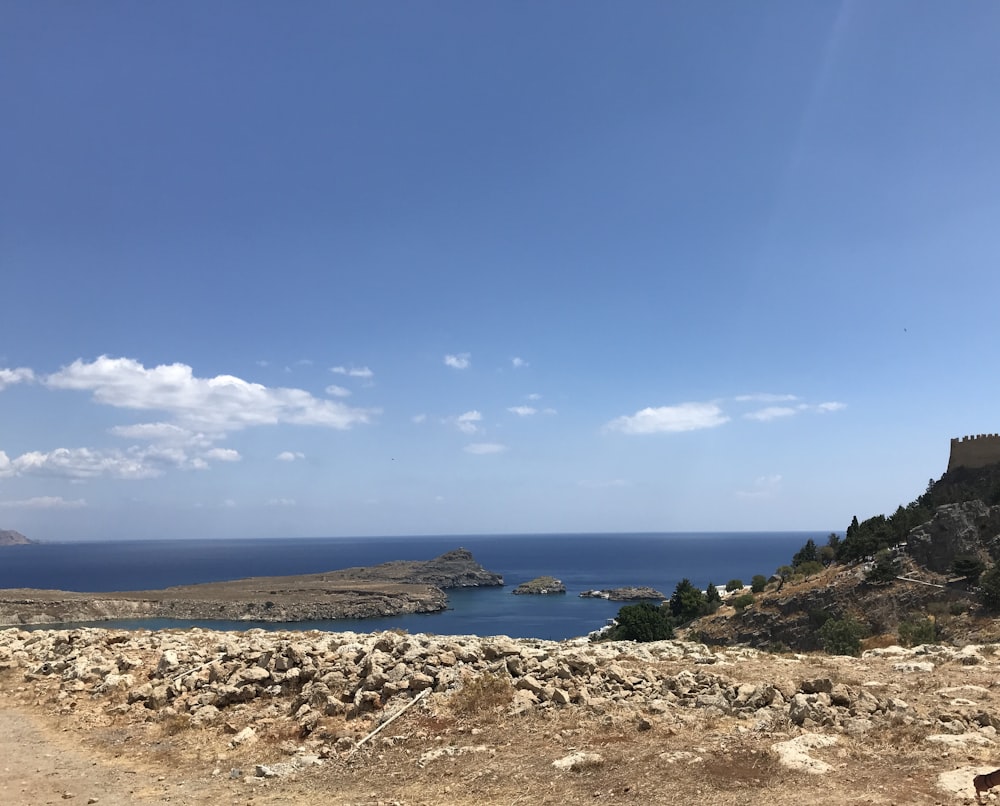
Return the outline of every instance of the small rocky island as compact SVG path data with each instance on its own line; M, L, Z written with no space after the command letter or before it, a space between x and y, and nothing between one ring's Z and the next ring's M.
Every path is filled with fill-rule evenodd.
M585 591L579 594L581 598L598 598L613 601L653 600L664 601L668 598L661 592L649 587L620 587L620 588Z
M0 546L10 546L34 544L36 542L31 540L22 534L14 530L0 530Z
M233 581L172 587L164 590L97 593L28 589L0 589L0 627L125 619L161 618L236 621L292 622L347 618L366 618L416 613L429 613L447 610L448 602L444 589L503 586L503 578L479 565L468 550L458 549L428 561L399 561L366 568L352 568L316 574L279 577L258 577Z
M526 582L522 583L511 592L516 595L542 595L565 594L566 588L562 581L550 576L541 576Z

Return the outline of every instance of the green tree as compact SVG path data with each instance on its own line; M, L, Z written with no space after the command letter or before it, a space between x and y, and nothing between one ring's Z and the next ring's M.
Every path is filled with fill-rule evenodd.
M739 612L741 612L754 602L754 596L748 592L734 598L732 602L733 607Z
M616 617L617 624L605 634L608 640L626 640L644 642L670 639L674 637L674 622L666 606L658 606L648 602L641 602L636 604L623 606Z
M678 624L683 624L691 621L707 612L707 608L704 594L693 585L688 578L684 578L677 584L669 603L670 610Z
M846 617L842 619L829 618L819 629L818 634L821 644L826 652L830 654L856 656L860 654L861 640L865 633L864 627L852 618Z
M881 549L875 556L874 563L872 567L867 573L865 578L867 582L874 584L884 584L893 581L899 572L897 557L888 549Z
M765 590L767 583L767 579L764 575L758 574L753 576L751 584L751 589L753 593L759 593Z
M730 592L742 589L744 585L743 581L739 579L732 579L726 584L725 588L727 592Z
M793 566L798 566L808 562L819 562L819 554L818 549L815 543L812 539L808 539L801 549L793 556L792 563Z
M707 608L709 612L715 612L721 604L722 602L718 589L713 583L710 582L706 588L705 599Z
M972 582L976 581L985 569L985 565L979 557L972 555L958 555L954 560L952 566L952 570L957 576L969 578Z

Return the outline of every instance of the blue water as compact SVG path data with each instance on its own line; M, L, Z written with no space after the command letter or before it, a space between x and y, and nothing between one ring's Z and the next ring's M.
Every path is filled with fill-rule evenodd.
M153 628L199 626L221 629L311 629L372 631L393 627L447 635L468 634L561 639L583 635L599 627L616 614L622 604L578 597L582 590L648 584L669 596L682 577L701 587L738 578L748 582L754 574L770 574L779 566L787 563L808 538L821 539L819 532L739 533L590 534L353 538L295 538L211 541L186 540L49 543L0 549L0 588L27 587L96 592L151 589L256 576L303 574L401 560L426 560L463 545L484 567L505 577L505 588L448 591L451 609L441 613L361 620L350 619L282 624L243 622L143 620L136 622L104 622L105 626ZM567 596L515 596L510 593L518 584L541 575L552 575L564 581Z

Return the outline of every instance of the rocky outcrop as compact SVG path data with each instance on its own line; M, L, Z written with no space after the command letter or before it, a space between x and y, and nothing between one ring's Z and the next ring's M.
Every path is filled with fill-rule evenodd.
M598 598L613 601L653 600L664 601L668 598L663 593L652 588L641 587L624 587L618 588L586 591L579 594L581 598Z
M969 556L979 556L985 549L995 561L1000 559L1000 506L988 506L979 499L960 503L944 505L937 508L932 519L912 530L907 539L907 552L917 563L934 572L944 574L949 572L956 557Z
M502 577L481 567L468 551L460 549L426 562L403 562L299 576L252 578L227 582L174 587L162 590L106 593L86 593L21 589L0 591L0 626L51 624L137 618L169 618L189 620L215 620L291 622L438 612L449 605L443 588L503 585Z
M9 546L34 544L34 542L22 534L14 530L0 530L0 546Z
M529 581L522 583L511 592L516 595L542 595L565 594L567 589L562 581L550 576L541 576Z

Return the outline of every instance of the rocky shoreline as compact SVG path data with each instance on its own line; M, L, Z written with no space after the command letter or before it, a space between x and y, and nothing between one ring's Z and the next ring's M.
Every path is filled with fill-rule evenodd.
M430 561L401 561L365 568L352 568L309 575L252 578L234 581L174 587L156 591L93 593L24 589L0 590L0 626L44 625L125 619L148 619L157 618L199 620L291 622L348 618L362 618L443 611L449 605L445 589L504 585L502 577L483 568L466 549L456 549Z
M584 591L578 595L582 598L598 598L613 601L633 601L642 600L665 601L669 598L659 591L650 587L639 587L631 586L618 588Z

